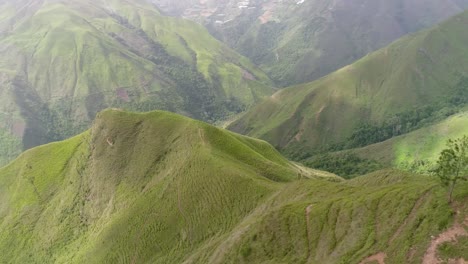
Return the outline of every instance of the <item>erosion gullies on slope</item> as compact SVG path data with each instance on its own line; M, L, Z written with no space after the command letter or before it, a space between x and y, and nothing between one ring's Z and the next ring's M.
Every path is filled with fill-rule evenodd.
M275 263L358 263L376 252L384 252L387 256L386 263L420 263L431 234L437 234L444 229L449 218L448 208L440 198L444 196L437 184L428 178L411 175L399 176L400 172L388 171L362 178L359 182L335 183L311 180L289 184L260 207L234 229L219 245L209 243L189 260L202 263L237 263L241 262L254 263L270 262ZM393 233L402 225L402 231L396 240L391 240ZM367 187L367 181L374 182L376 178L380 178L373 186ZM416 217L410 217L413 211ZM392 181L385 185L384 181ZM397 196L403 199L393 199ZM418 202L421 198L424 202ZM419 204L415 209L415 204Z
M465 29L468 18L468 13L465 12L433 28L403 38L387 47L376 52L315 82L288 88L281 91L249 111L229 127L234 131L265 139L293 157L322 148L358 147L378 142L415 129L460 110L466 103L466 69L468 65L467 49L468 37Z
M100 114L90 131L69 140L33 149L23 154L19 159L2 169L0 184L2 204L0 211L0 220L2 227L0 247L10 252L1 255L2 260L16 263L37 262L81 263L87 261L98 263L135 259L140 263L159 258L161 263L177 262L202 241L227 231L269 194L278 188L278 183L298 178L299 171L267 143L233 134L194 120L163 112L144 114L133 114L117 111L107 111Z
M315 80L359 59L368 53L377 50L404 35L431 26L460 12L468 7L468 0L432 0L428 1L408 0L397 0L393 1L379 0L371 2L363 0L345 0L329 1L325 0L303 1L291 0L287 1L259 0L242 1L236 0L212 1L180 1L174 2L162 0L153 0L161 9L174 15L178 15L204 23L214 35L262 67L278 85L286 86Z
M325 263L357 263L376 252L384 251L387 255L386 263L419 263L432 236L441 233L451 222L451 211L445 200L445 192L434 179L395 171L384 171L350 181L341 181L333 175L309 171L302 178L305 169L284 159L273 147L263 141L242 136L181 116L165 112L138 114L109 109L99 114L91 130L65 141L51 144L29 150L8 166L0 169L0 227L0 262L19 263L184 263L257 263L267 261L278 263L316 262ZM456 193L456 201L466 202L466 194ZM393 238L397 228L399 235ZM408 251L414 252L409 259Z
M58 1L23 1L5 1L0 4L0 17L5 17L0 26L5 28L0 42L1 102L2 123L9 123L2 131L20 139L12 124L25 123L24 149L68 137L86 128L97 112L106 107L118 107L141 111L163 109L184 114L199 119L211 122L222 120L245 109L256 101L273 92L270 81L266 75L247 60L216 40L201 26L185 20L162 16L154 6L145 0L137 1L102 1L86 2L74 0ZM36 131L30 136L27 131ZM1 145L9 143L2 140Z

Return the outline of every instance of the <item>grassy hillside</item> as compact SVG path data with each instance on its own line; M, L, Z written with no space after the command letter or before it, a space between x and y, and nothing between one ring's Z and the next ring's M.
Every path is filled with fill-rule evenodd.
M385 48L378 51L317 81L281 90L254 108L229 127L234 131L264 139L293 156L322 149L338 149L359 147L378 142L402 134L443 119L457 111L467 104L468 78L466 70L468 66L468 36L465 29L468 18L468 11L433 28L403 38Z
M425 1L413 0L376 0L372 1L362 0L339 0L335 1L321 0L290 1L260 0L241 1L235 0L205 0L201 1L185 0L175 1L161 0L153 0L165 11L175 15L179 15L205 23L212 33L265 70L278 85L285 86L307 82L317 79L351 63L369 53L387 45L402 36L434 25L468 8L468 0L429 0Z
M340 176L350 178L381 169L391 167L406 171L428 174L435 168L437 160L442 150L446 148L446 144L449 139L461 138L468 133L468 113L464 112L456 114L433 125L427 126L404 135L398 136L382 142L355 149L325 153L317 153L311 157L301 161L309 167L326 170L335 173Z
M233 231L222 244L213 246L214 255L210 251L197 254L193 260L199 263L359 263L367 257L380 253L386 254L385 263L421 263L421 259L426 249L428 236L443 230L450 218L446 213L451 210L445 205L443 193L431 179L392 171L384 171L352 181L339 183L326 182L317 180L299 181L288 185L258 208ZM461 197L466 201L466 192L459 192Z
M0 146L18 145L17 138L21 141L24 149L68 137L80 131L84 131L99 110L108 107L115 107L143 111L166 109L210 122L222 120L245 109L256 101L273 92L268 77L246 59L213 38L202 26L185 20L162 16L154 5L145 0L131 1L80 1L76 0L56 1L4 1L0 2L0 32L0 115L2 140ZM1 156L0 161L8 159L8 156Z
M396 137L386 141L361 148L351 150L346 152L351 153L365 159L373 159L385 166L392 166L400 169L409 170L425 173L434 168L439 155L442 150L446 148L446 144L449 139L459 138L468 133L468 113L464 112L453 116L441 122L431 126L423 128L408 134Z
M407 174L396 171L384 171L351 181L340 181L336 176L306 170L284 159L273 147L262 141L245 137L187 118L164 112L134 114L112 109L99 114L91 129L83 134L62 142L50 144L27 151L16 160L0 170L0 261L11 263L309 263L358 263L368 256L381 252L387 255L386 263L420 263L432 236L436 235L453 223L452 213L445 199L445 193L436 180L427 177ZM459 188L456 196L457 202L467 202L466 188ZM457 257L457 253L444 252L450 257Z

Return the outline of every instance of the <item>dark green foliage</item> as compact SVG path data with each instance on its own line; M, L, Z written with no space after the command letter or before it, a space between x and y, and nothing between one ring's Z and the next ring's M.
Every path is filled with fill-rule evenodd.
M380 124L364 123L357 127L344 145L345 148L354 148L361 147L375 143L384 141L393 137L408 133L430 124L440 121L460 111L468 102L468 78L464 77L459 82L453 89L450 96L440 103L418 107L408 111L397 114Z
M6 132L7 131L0 130L0 164L6 163L7 162L13 158L20 154L21 144L21 140L10 133Z
M259 64L263 62L268 61L271 63L278 62L271 52L271 51L277 43L279 37L283 34L286 29L285 26L274 22L270 22L258 27L258 31L257 35L246 39L250 39L252 41L245 41L241 43L240 49L244 51L246 56L252 59L253 62Z
M468 103L468 77L463 77L457 86L455 91L452 97L450 98L449 99L449 103L454 106L458 106L465 105Z
M449 187L449 201L452 202L452 197L453 191L458 181L464 181L468 180L468 136L464 136L463 138L459 138L454 140L449 140L447 144L447 149L443 150L440 155L439 159L437 163L438 167L435 171L436 174L444 185Z
M214 122L224 118L229 114L229 107L221 100L217 100L216 86L221 87L221 83L211 83L198 71L196 66L188 63L182 59L171 55L167 52L163 45L150 38L142 29L137 30L138 34L149 46L150 52L144 53L135 49L129 45L123 40L114 34L113 38L137 55L146 59L154 63L157 68L175 82L175 92L180 95L183 95L183 102L184 100L183 110L192 114L195 118L211 122ZM127 110L141 110L140 102L136 102ZM167 108L153 108L148 110L160 109L171 110ZM149 98L149 101L160 98ZM192 54L192 56L196 59L196 55ZM184 44L188 46L184 39ZM122 18L121 20L127 21Z
M281 149L281 153L291 160L298 161L303 161L312 157L317 156L323 155L329 153L340 151L345 149L345 143L331 143L312 149L305 145L298 142L295 142L290 145L288 145L285 149Z
M366 174L383 168L383 166L376 161L373 160L363 159L353 154L325 154L316 156L306 161L304 164L310 167L331 172L336 174L347 179Z

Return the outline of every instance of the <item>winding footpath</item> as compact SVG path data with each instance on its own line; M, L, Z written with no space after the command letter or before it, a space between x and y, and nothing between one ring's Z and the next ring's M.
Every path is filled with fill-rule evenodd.
M447 242L456 241L457 237L464 236L468 236L468 233L464 226L458 223L456 223L453 227L442 233L436 237L432 239L430 246L427 250L424 256L422 264L435 264L442 263L442 261L438 259L437 254L437 250L440 245ZM468 263L466 260L461 259L457 260L453 260L448 263L460 264L464 264ZM468 223L468 216L464 222L464 223Z

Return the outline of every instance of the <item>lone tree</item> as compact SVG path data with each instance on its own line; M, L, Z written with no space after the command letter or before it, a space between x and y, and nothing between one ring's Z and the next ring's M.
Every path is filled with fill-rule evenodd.
M464 136L464 137L453 140L449 140L447 144L447 149L444 149L441 153L438 160L437 165L436 173L439 177L444 185L449 188L448 198L450 203L452 202L452 198L453 192L457 182L463 180L467 180L468 170L468 136Z

